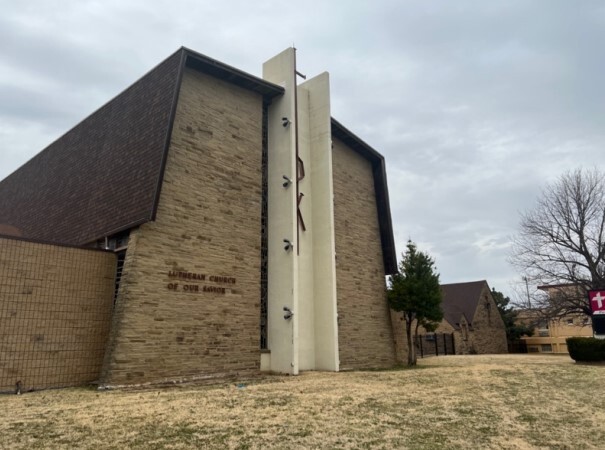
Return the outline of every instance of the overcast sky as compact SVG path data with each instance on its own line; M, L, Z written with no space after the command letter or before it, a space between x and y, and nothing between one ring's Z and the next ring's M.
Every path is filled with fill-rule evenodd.
M605 1L461 1L382 1L248 1L112 0L98 1L0 0L0 180L183 45L260 77L263 62L289 46L296 45L299 71L310 76L330 71L333 116L385 156L397 252L401 254L409 237L435 258L443 283L486 280L490 285L512 296L521 278L507 262L511 236L516 232L520 212L530 208L544 185L565 171L579 166L605 168Z

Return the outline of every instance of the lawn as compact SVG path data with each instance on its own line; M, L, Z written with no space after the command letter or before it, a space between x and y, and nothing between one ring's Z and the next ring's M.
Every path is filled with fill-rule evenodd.
M605 448L605 366L578 365L566 356L538 355L493 355L489 356L449 356L420 360L418 369L330 373L309 372L297 377L270 376L254 381L212 386L184 385L172 388L101 392L86 388L69 389L0 396L0 448L240 448L381 448L446 449Z

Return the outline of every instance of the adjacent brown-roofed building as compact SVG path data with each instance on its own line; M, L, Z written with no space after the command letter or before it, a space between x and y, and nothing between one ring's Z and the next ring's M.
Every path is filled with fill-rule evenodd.
M98 381L113 386L228 376L265 370L295 374L302 370L333 370L392 366L397 361L383 277L397 270L384 159L379 153L331 117L328 73L297 83L294 48L285 51L265 63L261 79L183 47L0 182L0 232L25 241L39 241L47 244L11 246L23 253L1 252L0 279L12 277L12 286L26 286L19 295L43 295L34 279L12 265L38 254L49 287L61 280L61 269L74 266L49 267L49 255L67 255L65 251L50 252L48 243L112 250L117 257L111 328ZM0 371L0 386L13 386L17 375L27 389L28 375L15 359ZM37 326L27 320L28 309L14 314L6 297L0 297L0 320L18 316L34 340ZM34 361L46 347L42 346L27 357ZM10 238L5 236L0 242L7 249ZM77 319L66 317L66 328ZM25 277L15 284L14 276Z
M489 286L485 280L471 282L447 284L441 285L443 296L442 307L445 317L435 332L442 333L453 333L456 350L456 354L473 354L508 353L505 327L491 293Z

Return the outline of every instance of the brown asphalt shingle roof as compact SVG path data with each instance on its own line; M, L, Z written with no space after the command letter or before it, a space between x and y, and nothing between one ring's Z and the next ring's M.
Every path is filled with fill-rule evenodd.
M150 219L168 130L171 107L175 93L180 61L180 51L171 56L134 84L65 134L0 183L0 222L18 227L24 236L47 241L71 244L83 244L124 228L128 224L138 224Z
M0 226L4 231L18 229L21 236L26 238L72 245L83 245L155 219L183 67L200 71L258 93L268 102L274 97L284 94L283 88L248 74L218 61L185 48L181 48L124 91L66 133L16 171L0 182ZM396 256L390 211L384 157L332 118L332 133L372 163L385 269L387 275L396 271Z
M483 289L488 283L484 280L471 282L447 284L441 285L443 295L442 306L445 320L455 328L459 328L460 318L464 315L468 323L472 323L480 298Z
M16 171L0 182L0 224L18 227L23 237L68 244L83 245L100 238L154 219L179 86L182 64L206 71L269 97L280 94L283 89L184 48L181 48L127 89L58 139Z

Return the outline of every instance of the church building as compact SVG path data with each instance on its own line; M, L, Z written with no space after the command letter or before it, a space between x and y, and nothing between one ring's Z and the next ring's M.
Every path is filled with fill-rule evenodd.
M331 116L329 73L305 80L297 70L295 49L290 48L264 63L262 79L183 47L0 182L0 391L56 387L93 382L109 387L242 376L267 371L295 375L308 369L329 371L392 367L398 360L394 327L402 324L393 318L385 296L385 276L397 270L384 160L381 155Z

